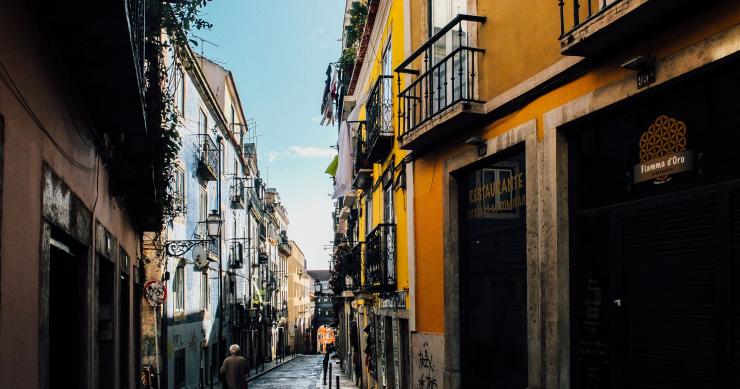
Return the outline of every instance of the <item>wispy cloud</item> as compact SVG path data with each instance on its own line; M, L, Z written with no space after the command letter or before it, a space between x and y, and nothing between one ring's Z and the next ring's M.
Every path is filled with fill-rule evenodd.
M268 157L269 163L283 159L302 159L323 158L328 159L332 157L336 154L335 150L329 147L320 147L308 146L291 145L287 149L279 150L269 150Z
M318 28L304 38L306 43L310 46L319 48L320 49L325 49L329 47L329 42L327 41L327 37L323 28Z

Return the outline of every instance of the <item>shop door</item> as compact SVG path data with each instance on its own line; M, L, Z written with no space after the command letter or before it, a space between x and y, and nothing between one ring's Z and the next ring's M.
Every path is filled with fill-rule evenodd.
M572 292L573 354L573 383L575 388L715 388L738 387L739 380L732 386L731 365L740 363L740 358L731 354L740 350L740 308L740 273L733 271L740 256L740 192L737 183L704 187L587 212L576 218L573 256L574 260Z
M616 246L621 248L621 266L614 304L618 313L621 383L620 387L639 388L721 388L719 369L721 365L720 338L722 330L718 315L722 313L722 299L721 288L726 285L719 279L723 268L722 242L724 229L720 205L722 197L717 193L706 196L701 190L698 195L690 195L664 202L658 199L644 201L639 208L616 214L615 232Z
M524 183L524 151L521 151L509 158L488 164L465 175L461 201L463 234L460 270L461 338L462 388L487 388L522 389L527 387L527 329L526 312L527 292L525 192Z

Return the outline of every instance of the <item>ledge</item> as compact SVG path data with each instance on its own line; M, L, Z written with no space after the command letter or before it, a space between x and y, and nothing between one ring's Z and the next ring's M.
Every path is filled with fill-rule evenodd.
M428 120L414 129L400 136L399 140L401 148L407 150L422 150L428 148L437 143L442 141L455 134L466 130L466 127L478 121L485 114L484 103L468 102L460 102Z

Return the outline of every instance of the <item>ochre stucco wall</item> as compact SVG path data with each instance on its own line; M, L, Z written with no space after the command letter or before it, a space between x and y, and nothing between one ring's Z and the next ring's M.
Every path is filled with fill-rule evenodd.
M538 1L531 4L510 0L478 1L478 14L487 16L488 20L480 32L478 46L487 49L481 70L481 96L491 99L564 58L559 53L559 16L556 2ZM416 304L417 330L421 332L444 333L444 228L443 187L444 161L470 147L463 143L464 139L459 137L448 140L416 157L414 187L416 266ZM477 129L459 129L467 135L478 134L485 139L491 139L533 119L537 120L538 138L542 139L544 114L577 98L594 91L617 80L634 77L634 72L618 67L624 60L639 53L646 54L650 43L645 40L604 60L585 74L567 84L536 99L517 111ZM726 2L721 5L688 20L654 37L652 43L653 53L660 59L740 23L740 2ZM417 20L412 22L413 51L422 43L420 38L427 36L418 31L426 22ZM426 0L412 0L412 10L425 7Z

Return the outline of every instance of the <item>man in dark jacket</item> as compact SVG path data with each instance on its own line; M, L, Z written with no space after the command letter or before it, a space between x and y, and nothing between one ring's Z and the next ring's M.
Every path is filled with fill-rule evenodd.
M235 344L229 347L230 356L225 359L221 368L220 369L220 373L224 380L225 388L232 389L247 389L248 362L245 358L239 355L240 351L240 347Z

